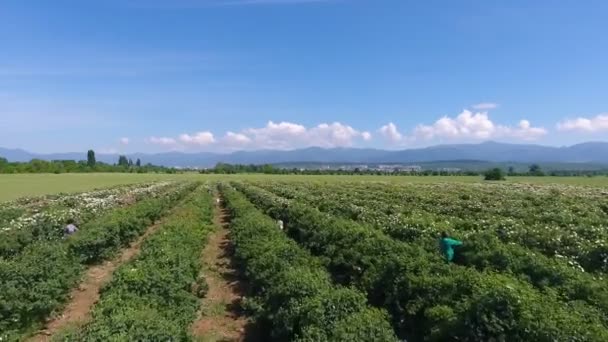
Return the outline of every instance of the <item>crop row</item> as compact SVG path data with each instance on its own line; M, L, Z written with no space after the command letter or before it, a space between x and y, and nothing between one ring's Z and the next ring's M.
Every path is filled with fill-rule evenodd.
M351 284L366 292L371 303L386 308L392 316L394 326L400 336L420 340L488 340L493 339L551 341L602 341L608 339L608 331L604 325L601 313L590 306L577 302L565 303L552 291L540 292L529 284L514 277L489 271L480 272L474 269L445 263L438 254L426 251L423 247L394 240L377 230L350 220L333 217L307 205L282 199L261 189L241 183L235 183L236 187L258 206L277 218L282 219L289 234L314 254L323 257L329 270L335 279L345 284Z
M301 196L302 192L312 194L317 198L326 199L339 206L338 210L352 218L372 223L405 238L434 237L441 230L451 230L464 238L479 232L491 232L505 242L512 242L550 256L565 258L575 266L588 271L608 271L608 227L605 223L608 219L608 202L602 189L553 186L538 187L523 185L460 185L456 184L424 185L392 185L370 183L365 185L353 183L346 187L333 184L308 184L292 185L291 196ZM268 186L285 192L283 183Z
M493 231L485 231L469 234L465 240L465 246L460 249L455 261L460 265L474 267L481 270L490 269L520 276L538 288L545 290L550 288L562 296L565 301L581 300L602 310L603 314L608 315L608 288L603 280L590 274L584 273L568 264L566 260L548 257L517 244L507 244L502 242ZM379 208L367 208L371 215L367 216L357 216L355 220L371 224L377 229L381 229L387 234L399 240L420 245L430 252L437 251L437 238L440 232L435 230L433 236L423 236L418 231L429 231L429 228L384 226L378 222L390 221L389 215ZM324 196L312 194L301 188L295 190L285 183L278 187L271 187L272 192L313 204L321 210L336 215L348 218L353 217L351 210L353 206L338 200L328 193Z
M194 189L195 184L181 184L166 192L162 196L141 201L131 206L114 210L93 220L82 226L79 232L67 240L38 241L28 245L17 257L8 260L0 259L0 325L1 337L15 336L35 329L47 317L61 306L67 298L69 290L75 285L82 273L83 264L100 261L111 256L117 249L130 243L132 239L143 232L149 225L162 216L179 200Z
M171 182L154 182L141 184L123 185L97 190L71 194L55 194L38 197L27 197L12 201L0 203L0 230L4 231L8 230L17 229L21 226L21 220L29 221L46 212L51 211L74 210L78 211L83 210L94 210L113 205L128 202L130 198L137 197L156 191L156 189L170 185Z
M139 200L162 194L171 184L167 182L120 187L76 194L55 196L51 198L44 198L29 205L20 205L16 203L0 204L0 257L9 258L14 256L21 252L27 245L40 240L56 240L62 237L65 224L67 219L72 219L81 225L111 209L130 204Z
M195 317L200 304L198 297L203 297L206 292L206 286L202 277L197 277L201 268L200 255L208 234L212 229L212 197L201 189L194 192L185 203L180 205L164 220L159 230L146 239L139 254L136 258L120 267L114 274L112 280L103 290L101 298L94 308L91 321L75 331L70 331L58 339L63 340L98 341L120 340L131 341L185 341L191 339L188 328Z
M277 226L276 222L258 210L240 194L224 186L223 193L231 218L231 238L235 245L235 258L244 269L245 275L249 281L250 289L256 298L248 300L248 305L255 313L259 323L269 327L269 338L275 341L396 341L385 312L367 307L365 296L359 291L349 288L333 285L330 276L319 261L286 236Z

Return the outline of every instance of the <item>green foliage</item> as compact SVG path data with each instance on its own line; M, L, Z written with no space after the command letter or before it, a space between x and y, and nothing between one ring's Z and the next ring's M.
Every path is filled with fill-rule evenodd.
M160 199L145 200L133 207L117 209L109 215L89 223L82 227L82 233L76 235L69 240L70 249L74 254L79 255L83 263L96 263L106 258L114 253L119 248L126 245L141 233L167 210L174 201L179 199L183 194L177 193L172 196L167 196Z
M534 176L543 176L545 175L541 168L538 164L532 164L529 168L529 175Z
M393 324L400 336L415 340L527 340L544 341L559 340L602 341L608 337L606 326L606 291L594 284L593 278L580 276L557 262L551 263L542 257L537 260L508 247L502 250L505 257L517 256L514 262L498 257L500 253L477 258L472 250L465 250L463 266L446 264L436 251L437 239L424 240L424 222L421 227L422 235L409 236L407 242L396 241L381 231L346 219L336 218L312 208L306 204L279 198L261 189L238 183L237 187L257 205L276 218L284 221L290 235L316 255L322 256L334 279L365 291L372 304L386 308L392 316ZM381 211L369 213L376 219L391 212L385 205ZM530 280L512 276L510 271L530 276ZM484 241L480 240L472 247L483 251ZM470 266L487 260L489 264L481 265L482 271ZM314 204L319 206L332 205L317 199ZM368 189L362 194L371 194ZM347 201L345 207L353 205ZM346 188L352 194L354 189Z
M37 198L23 199L19 201L6 204L4 208L0 209L0 257L11 258L18 254L28 245L37 241L51 241L63 238L63 229L68 219L74 220L77 226L84 224L117 207L164 192L170 188L169 183L158 183L116 187L102 190L70 195L53 195ZM30 205L23 201L31 201Z
M127 244L140 233L152 222L174 205L176 201L192 191L194 185L190 184L176 189L159 198L153 198L137 203L130 207L118 209L100 217L96 220L83 225L78 233L67 241L59 239L37 242L27 245L22 253L9 260L0 259L0 330L2 338L8 337L15 338L24 331L37 326L66 300L69 291L76 283L83 269L81 262L97 262L109 257L119 246Z
M28 246L18 258L11 260L0 260L0 337L17 337L15 330L36 325L46 317L65 300L70 289L78 279L82 269L76 257L68 252L67 247L61 244L46 242L40 242Z
M441 231L450 231L468 239L482 232L490 232L507 244L517 244L525 248L528 253L539 253L557 259L575 269L580 268L579 264L590 264L588 271L596 271L608 264L597 251L608 245L608 230L605 223L608 218L608 206L602 188L576 187L560 185L494 184L407 184L401 185L338 183L311 183L260 182L256 184L284 197L313 204L319 209L326 212L366 223L398 240L421 243L429 250L436 250L436 240Z
M493 181L505 180L505 178L503 170L499 168L494 168L489 170L484 173L484 180L495 180Z
M67 173L106 172L126 172L149 173L175 173L176 169L148 164L142 167L140 162L140 166L129 164L129 161L119 160L121 164L117 165L111 165L88 158L87 161L61 160L48 161L35 159L28 162L8 162L4 163L0 162L0 174L31 173L52 173L56 174Z
M95 153L93 150L89 150L87 153L87 165L90 167L95 167L96 163Z
M182 205L166 218L160 229L145 241L137 258L119 268L115 273L111 282L105 287L99 302L95 307L92 315L93 319L83 327L67 336L67 340L92 340L96 341L113 340L144 341L179 341L190 340L188 329L200 304L196 293L192 293L192 285L197 281L197 275L201 267L200 256L207 234L212 228L209 224L212 213L212 198L204 191L196 191L186 204Z
M122 155L120 155L118 161L118 166L122 166L126 167L129 166L129 162L126 156Z
M223 188L225 199L232 218L231 226L232 238L235 244L235 256L244 269L246 276L250 283L251 291L258 299L249 301L248 306L255 309L259 321L270 326L270 339L277 341L297 340L302 341L346 341L353 337L359 337L355 340L371 341L378 337L383 341L396 340L385 313L367 308L365 295L355 289L332 286L329 274L323 269L320 261L301 249L294 241L287 238L277 227L274 221L257 210L239 194L232 190ZM351 323L365 321L365 324L351 325Z

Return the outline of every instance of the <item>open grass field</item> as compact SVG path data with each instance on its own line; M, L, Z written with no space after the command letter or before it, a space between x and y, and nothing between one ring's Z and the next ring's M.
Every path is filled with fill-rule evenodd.
M336 182L341 181L377 181L401 183L426 183L424 184L447 182L471 183L482 181L481 177L459 176L366 176L315 176L244 174L236 175L203 175L194 173L173 175L169 174L131 174L109 173L93 173L91 174L14 174L0 175L0 201L8 201L22 197L61 193L72 193L124 184L129 184L160 180L204 180L209 179L213 180L226 179L263 180L268 179ZM561 184L608 187L608 177L509 177L507 182L542 184Z

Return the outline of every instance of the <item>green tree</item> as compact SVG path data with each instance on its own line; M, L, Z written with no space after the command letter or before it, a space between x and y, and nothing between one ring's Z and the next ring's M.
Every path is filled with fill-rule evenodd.
M94 167L96 164L96 160L95 153L93 150L89 150L87 153L87 165L90 167Z
M123 155L120 155L119 158L118 162L118 166L128 166L129 164L127 157Z
M128 162L128 166L131 167L133 166L133 162L131 158L129 158Z
M141 160L138 158L136 161L135 165L138 167L141 167Z
M498 168L494 168L489 170L484 173L484 179L487 180L505 180L505 177L502 169Z
M535 176L544 176L544 173L541 168L538 164L532 164L529 168L529 174Z

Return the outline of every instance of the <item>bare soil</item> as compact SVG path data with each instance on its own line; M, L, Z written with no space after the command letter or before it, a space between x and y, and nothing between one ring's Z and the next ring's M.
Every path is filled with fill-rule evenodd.
M245 285L232 261L233 246L229 236L227 211L216 202L215 219L216 230L210 235L201 257L204 268L203 273L209 288L208 292L202 302L199 318L192 325L192 334L202 341L257 341L256 332L250 321L245 315L241 307L241 301L245 294Z

